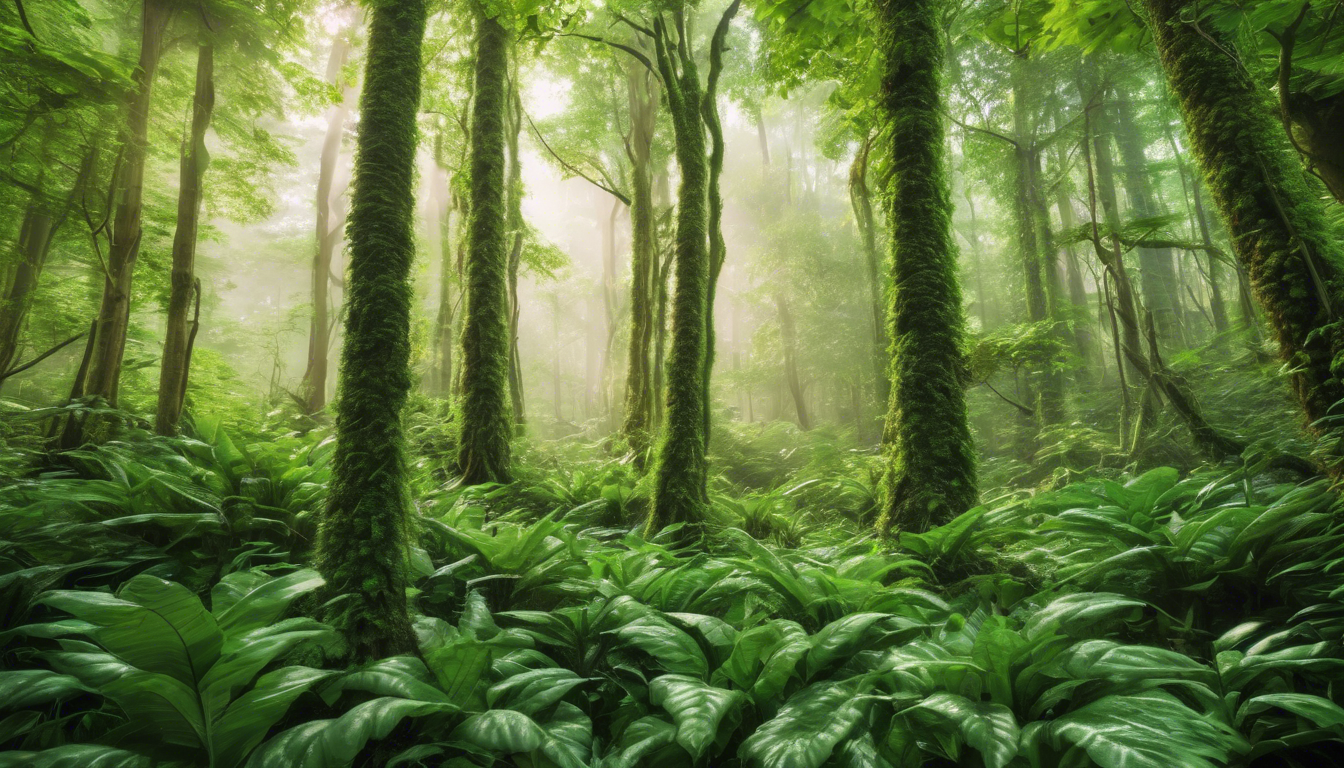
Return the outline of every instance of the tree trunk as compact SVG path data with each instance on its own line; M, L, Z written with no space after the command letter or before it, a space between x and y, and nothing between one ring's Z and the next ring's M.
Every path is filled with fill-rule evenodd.
M654 286L658 263L655 239L655 208L652 198L652 180L651 152L656 124L659 93L651 74L639 63L632 61L627 63L627 84L630 119L630 137L627 150L632 172L630 216L632 237L631 266L630 332L627 366L625 415L621 433L641 467L650 441L655 395L651 378L650 361L655 303Z
M440 126L436 138L436 150L435 203L439 212L439 230L438 237L440 264L438 310L435 322L434 343L436 357L431 374L431 391L438 397L451 396L453 377L453 349L456 343L454 331L454 305L455 261L451 227L454 208L450 184L442 155L443 126Z
M1124 186L1127 198L1135 216L1143 220L1164 215L1156 196L1145 151L1145 142L1133 114L1132 104L1128 94L1119 91L1113 103L1117 119L1115 136L1124 170ZM1167 343L1179 342L1184 338L1174 252L1170 249L1138 248L1141 288L1145 304L1154 317L1156 328L1160 338Z
M1094 347L1095 343L1090 329L1089 304L1077 253L1073 246L1067 246L1064 250L1065 269L1069 298L1077 317L1074 330L1074 339L1076 348L1086 367L1091 364L1095 355ZM1056 205L1061 221L1062 230L1066 232L1072 230L1076 225L1076 218L1067 192L1061 186L1056 188Z
M458 467L465 485L510 481L511 425L508 389L509 348L507 283L508 251L505 209L505 114L508 107L507 78L509 35L498 20L478 13L473 108L471 120L469 254L467 262L466 307L463 334L463 389Z
M176 435L182 413L189 372L189 342L197 331L188 317L193 294L200 285L193 274L202 194L202 182L209 158L205 145L205 135L211 121L215 100L213 74L214 60L213 43L203 42L198 49L192 124L182 150L176 229L173 246L170 296L167 314L165 343L161 364L155 427L158 434L168 436Z
M329 307L329 288L331 281L333 256L342 239L342 218L333 205L333 188L344 128L349 112L349 102L352 97L351 89L342 89L342 101L329 108L325 135L320 158L319 175L316 197L316 243L311 278L311 297L312 307L307 364L300 388L300 394L310 415L325 409L330 354L332 323ZM328 83L337 84L350 52L349 33L344 31L335 38L328 62L326 76Z
M868 161L873 139L870 135L865 138L851 165L849 179L849 189L851 205L863 245L868 279L868 288L873 338L871 355L874 374L874 398L879 408L885 408L890 396L890 383L887 377L888 368L884 302L880 255L877 242L876 224L867 179Z
M877 0L879 44L886 57L881 103L891 123L891 145L894 173L890 191L891 273L888 334L892 340L891 382L892 390L884 436L885 451L884 498L877 528L884 536L900 531L921 532L970 508L976 501L975 461L965 402L964 318L950 223L952 208L948 187L941 79L944 57L941 0Z
M1319 434L1330 430L1320 422L1344 396L1344 384L1331 368L1344 354L1344 335L1336 326L1336 313L1344 304L1343 252L1331 236L1322 205L1310 192L1265 96L1228 58L1229 45L1214 30L1198 29L1181 20L1192 10L1189 0L1145 0L1154 36L1171 89L1179 99L1194 154L1207 181L1211 195L1225 219L1235 251L1277 335L1282 358L1290 363L1293 387L1309 423ZM1332 471L1340 471L1338 456L1330 462Z
M510 400L516 433L521 434L526 423L526 417L519 347L519 328L520 306L518 296L519 275L525 232L525 225L522 214L523 189L519 148L519 138L523 116L518 84L515 78L510 87L510 121L508 136L508 163L509 171L507 191L508 206L506 227L512 235L512 243L508 257L508 371Z
M164 45L163 34L174 9L162 0L144 0L139 61L133 76L134 86L123 136L120 167L116 171L117 202L112 224L106 269L88 381L84 388L85 394L104 397L112 407L117 405L121 368L129 326L133 273L140 246L144 177L152 87Z
M1216 333L1221 334L1226 332L1230 326L1222 291L1220 270L1221 266L1212 249L1213 244L1207 215L1203 201L1202 181L1191 174L1190 178L1192 191L1192 205L1202 243L1207 248L1208 266L1207 274L1210 290L1210 308Z
M344 634L360 661L415 651L416 644L407 611L408 489L401 413L411 387L410 350L415 207L414 190L422 43L426 20L426 0L400 0L397 4L380 3L372 7L348 231L351 251L347 285L348 308L335 417L337 439L329 495L317 542L316 563L327 582L328 597L341 596L324 607L325 620Z
M794 402L799 426L804 430L810 430L813 426L810 418L804 391L800 378L797 365L797 342L795 326L787 298L782 294L776 294L774 298L779 318L784 360L784 375Z

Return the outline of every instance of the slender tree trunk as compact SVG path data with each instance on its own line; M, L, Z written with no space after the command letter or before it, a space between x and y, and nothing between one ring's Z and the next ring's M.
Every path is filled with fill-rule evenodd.
M510 481L511 425L508 396L509 338L508 334L507 265L508 258L505 207L505 113L508 107L507 78L509 35L497 19L478 16L471 140L469 255L467 263L466 310L463 333L463 390L458 467L465 485Z
M326 399L332 326L329 307L329 292L334 254L342 239L342 218L333 206L333 188L344 128L349 112L350 89L343 89L341 102L329 107L325 135L321 153L316 198L316 246L311 274L311 298L312 306L307 363L299 393L309 413L318 413L326 407ZM327 82L337 84L350 52L348 32L342 32L334 41L327 67Z
M1090 327L1089 304L1077 253L1073 246L1067 246L1063 251L1069 298L1077 317L1074 330L1074 339L1077 350L1085 366L1091 365L1096 354L1094 348L1095 344ZM1056 192L1056 205L1061 221L1061 227L1066 232L1072 230L1076 225L1076 218L1069 197L1062 187L1057 187Z
M1191 174L1191 183L1193 208L1202 244L1206 247L1208 256L1208 267L1207 274L1210 291L1210 308L1216 333L1225 333L1230 327L1221 285L1221 264L1212 250L1213 244L1207 215L1203 201L1202 181Z
M112 223L102 298L99 309L97 332L91 341L94 349L84 393L105 398L112 407L117 404L121 369L130 317L133 273L140 246L144 177L152 87L164 45L163 36L173 8L161 0L144 0L139 61L133 76L134 85L124 132L120 166L116 171L117 203Z
M522 111L521 98L515 78L510 87L510 101L511 117L508 136L508 163L509 171L507 192L508 206L506 225L512 236L512 243L508 258L508 361L509 387L515 431L520 435L526 422L525 404L519 348L519 329L520 307L518 295L519 274L525 233L525 226L521 207L523 192L519 146L519 136L521 132Z
M813 426L799 374L797 363L797 342L795 325L787 298L781 293L774 296L779 319L784 361L784 376L793 399L799 425L804 430L810 430Z
M337 441L329 495L318 537L316 562L327 583L328 594L342 598L326 604L324 619L345 634L358 659L371 659L415 651L415 638L407 612L407 559L410 509L401 412L412 384L410 367L411 269L414 261L415 169L422 44L426 21L426 0L403 0L372 6L349 222L350 260L347 286L348 308L335 419Z
M1293 387L1309 423L1321 434L1331 430L1320 422L1344 396L1344 384L1332 367L1344 354L1344 335L1337 326L1337 313L1344 308L1344 253L1330 234L1323 207L1308 188L1264 93L1238 71L1238 64L1228 58L1231 47L1215 30L1197 29L1183 20L1193 9L1189 0L1145 0L1153 34L1171 89L1179 100L1194 154L1230 232L1233 247L1275 331L1283 359L1290 362ZM1340 469L1339 459L1330 460L1332 472Z
M884 437L886 457L883 506L876 529L887 536L899 531L921 532L972 507L977 499L974 450L967 420L964 385L966 363L962 346L964 321L955 250L950 231L952 208L947 179L941 77L944 58L941 0L877 0L879 46L886 57L881 104L892 125L890 137L894 171L890 192L891 282L888 329L892 340L891 395Z
M1124 169L1124 186L1126 195L1136 217L1145 219L1157 217L1164 213L1157 199L1145 150L1145 142L1133 114L1132 102L1127 93L1118 92L1114 104L1117 119L1115 135ZM1180 342L1183 338L1183 328L1174 253L1172 249L1139 248L1140 282L1145 304L1153 314L1159 337L1169 343Z
M435 322L434 343L436 357L431 379L431 388L434 394L440 397L450 396L453 382L453 350L457 340L454 331L454 289L456 272L451 224L454 207L448 178L442 155L443 127L440 126L436 139L436 155L435 202L440 212L439 225L440 273L438 291L438 310Z
M161 364L155 427L158 434L168 436L176 435L183 410L190 363L190 340L194 338L197 327L188 318L192 297L199 289L194 267L202 193L202 182L209 160L205 144L205 135L211 121L215 100L213 74L214 60L213 42L199 44L191 129L182 149L176 229L173 246L170 297L167 315L165 343Z
M885 326L885 308L880 255L877 242L876 225L867 178L868 160L873 139L866 136L851 165L849 179L849 189L851 205L864 248L865 264L867 268L869 300L872 317L873 342L871 355L874 374L874 391L876 402L881 406L888 402L890 395L890 383L887 377L888 366L887 341Z
M632 61L627 63L627 85L631 128L627 151L632 171L630 216L632 237L631 264L630 333L627 365L625 415L621 433L641 467L650 441L655 395L650 368L655 306L654 286L658 265L655 237L655 207L653 203L651 154L658 106L658 91L651 74L639 63Z

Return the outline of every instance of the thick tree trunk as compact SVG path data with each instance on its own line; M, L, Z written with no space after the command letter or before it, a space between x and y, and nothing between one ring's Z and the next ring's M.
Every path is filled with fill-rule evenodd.
M372 8L349 222L350 258L347 287L348 308L335 419L337 441L329 495L318 537L316 562L327 583L328 595L342 598L327 604L324 619L345 634L357 658L368 659L415 651L415 637L408 617L406 564L410 510L401 412L411 387L410 334L412 304L411 269L414 261L415 169L422 44L427 15L425 0L400 0L397 4L381 3Z
M898 531L921 532L970 508L977 500L974 450L967 420L964 385L966 363L962 344L964 321L955 250L950 229L952 208L948 186L941 81L944 53L939 0L877 0L879 42L886 57L881 104L892 125L890 137L894 171L890 192L891 280L888 333L892 340L891 395L884 437L886 458L883 507L877 525L878 532L889 536Z
M776 294L774 298L779 319L783 354L784 376L793 399L799 426L804 430L809 430L813 427L797 365L797 336L794 322L787 298L782 294Z
M1344 334L1336 327L1337 314L1344 306L1344 252L1330 234L1322 204L1308 190L1300 164L1294 159L1266 96L1239 71L1216 31L1195 28L1183 20L1194 9L1190 0L1145 0L1154 37L1171 89L1179 99L1194 154L1207 181L1211 195L1225 219L1235 251L1277 335L1281 355L1291 369L1293 387L1309 423L1321 434L1329 430L1319 423L1344 396L1344 383L1332 368L1344 353ZM1341 463L1335 456L1330 469L1338 471Z
M309 413L318 413L326 407L327 382L329 377L329 359L333 324L330 316L329 299L333 257L342 239L342 217L333 204L333 188L344 128L349 112L349 101L352 97L351 89L343 89L341 102L329 107L325 135L321 153L316 198L316 246L311 274L311 297L312 307L307 364L300 388L300 395ZM343 32L335 39L328 62L326 75L328 83L337 84L350 52L348 33Z
M116 172L117 202L110 232L110 242L96 334L92 342L94 349L84 394L104 397L113 407L117 404L121 369L130 317L133 273L140 246L144 177L152 87L164 45L163 34L174 9L162 0L144 0L139 63L133 76L134 86L124 133L120 167Z
M505 114L508 107L507 76L509 40L507 32L497 19L478 14L473 107L471 122L469 252L467 261L466 306L462 344L463 351L461 425L458 466L464 485L509 481L512 427L508 389L509 350L507 281L508 251L505 203Z
M675 155L680 173L676 217L675 263L676 289L671 298L672 324L666 394L666 421L657 449L653 507L645 529L650 535L674 523L700 524L704 517L707 476L706 457L706 388L709 281L711 277L708 191L709 181L705 126L702 117L702 90L696 65L687 44L675 45L660 17L654 29L658 60L674 129ZM676 36L684 40L686 26L678 13Z
M158 434L168 436L176 435L183 409L190 364L190 340L194 338L196 329L189 317L192 295L200 288L194 274L194 267L202 192L202 181L209 159L205 144L205 135L211 121L215 100L213 74L214 61L213 44L206 42L199 45L191 128L182 150L176 229L172 254L171 283L164 350L162 356L155 426Z

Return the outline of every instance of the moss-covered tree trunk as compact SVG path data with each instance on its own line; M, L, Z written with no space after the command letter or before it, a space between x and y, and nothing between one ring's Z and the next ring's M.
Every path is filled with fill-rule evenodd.
M1178 97L1191 145L1212 197L1226 222L1237 258L1246 270L1257 297L1275 331L1282 356L1291 371L1294 390L1306 416L1320 432L1328 431L1318 423L1344 396L1344 383L1334 365L1344 358L1344 335L1337 326L1339 312L1344 310L1344 255L1338 242L1331 237L1321 201L1310 192L1266 95L1246 78L1228 52L1235 49L1214 30L1193 27L1185 18L1196 11L1191 0L1145 0L1153 34L1171 90Z
M869 158L874 138L870 135L865 137L851 164L848 184L851 205L863 245L865 266L867 270L869 302L872 319L873 344L871 353L874 376L874 389L875 401L883 408L889 399L890 383L888 378L887 341L885 326L885 304L881 257L877 240L877 229L867 177Z
M350 258L347 280L347 316L335 413L337 445L328 500L319 533L316 560L331 596L342 596L326 608L326 619L346 636L358 658L374 658L414 651L415 642L407 612L406 571L410 507L401 412L411 387L410 346L415 209L414 190L422 43L426 20L426 0L397 0L372 6L348 230Z
M462 336L462 386L458 467L464 485L509 481L512 431L509 395L509 364L508 247L505 190L505 119L509 101L507 82L509 35L498 19L478 13L475 47L474 100L471 120L469 245L466 267L466 306Z
M651 360L654 317L656 300L654 288L658 263L655 239L655 207L653 203L653 173L651 157L658 105L658 90L650 72L641 64L632 60L627 63L627 85L630 121L629 138L626 151L631 164L631 202L629 211L632 235L631 262L630 332L627 365L625 411L621 434L639 462L649 446L655 395L652 379Z
M316 244L312 266L310 292L312 307L306 369L300 387L300 398L309 414L321 411L326 407L332 325L329 308L329 296L333 257L342 238L341 215L333 204L333 187L344 128L349 111L348 99L352 96L352 89L347 88L342 91L342 101L328 109L326 130L319 162L319 172L316 196ZM338 82L350 51L348 33L341 33L334 42L327 66L327 81L333 85Z
M795 324L787 297L782 293L777 293L774 297L780 326L781 342L783 353L784 376L795 406L795 411L799 425L804 430L811 430L812 422L797 364L798 352L797 336Z
M702 90L696 65L686 40L684 18L678 12L675 40L660 17L655 23L655 48L674 129L675 155L680 173L676 216L675 263L676 289L671 298L672 318L671 346L667 364L666 419L657 448L653 507L645 529L651 534L675 523L700 524L705 516L706 473L706 413L707 307L710 273L708 218L708 175L705 128L701 112Z
M169 306L167 312L165 341L160 373L155 428L159 435L171 436L177 433L184 405L192 345L198 327L189 317L193 295L198 295L199 284L194 273L194 268L202 193L202 182L209 158L204 141L214 110L214 51L212 42L204 42L198 46L192 123L182 150L176 229L173 243Z
M436 129L435 144L436 175L434 184L435 204L439 212L438 224L439 266L438 304L433 333L434 361L430 374L429 389L436 397L450 396L453 380L453 358L456 339L454 332L454 315L456 264L452 233L452 217L455 209L444 149L444 127L441 123Z
M7 371L14 363L19 350L19 342L52 241L60 222L49 195L47 167L48 153L55 128L55 123L49 123L44 132L38 155L40 164L28 203L25 208L15 245L14 267L12 276L0 302L0 373Z
M515 72L509 87L508 164L508 178L506 194L508 202L506 224L511 240L507 264L508 316L508 372L511 409L516 431L520 433L526 424L526 414L519 348L519 328L520 308L518 292L520 267L525 234L525 226L522 213L523 188L519 147L519 139L523 117L521 99Z
M94 346L84 394L104 397L113 407L117 404L121 370L130 318L133 274L140 247L145 163L147 153L148 129L153 84L164 45L163 37L174 8L162 0L145 0L143 4L139 61L133 76L134 84L122 140L121 161L115 173L116 209L113 217L96 332L90 343Z
M888 331L892 346L891 393L884 435L885 461L883 507L876 527L883 536L902 531L918 532L945 521L973 506L977 498L974 451L965 406L964 316L950 224L952 211L948 181L942 106L943 37L940 0L876 0L878 35L886 61L880 102L891 123L890 139L894 170L890 191L891 268Z

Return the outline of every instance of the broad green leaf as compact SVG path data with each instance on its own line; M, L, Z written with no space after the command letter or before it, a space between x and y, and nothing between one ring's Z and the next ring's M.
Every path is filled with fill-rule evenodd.
M452 711L451 705L387 697L370 700L358 705L337 719L313 721L282 732L261 746L245 764L250 768L328 768L347 765L361 752L369 741L385 738L397 724L407 717L419 717Z
M40 601L100 626L93 635L99 644L131 665L147 671L170 675L193 688L218 657L223 639L214 619L204 608L197 597L183 586L142 574L126 582L116 598L105 593L64 591L47 593Z
M154 763L148 756L106 746L91 744L72 744L37 752L0 752L0 768L150 768Z
M618 751L607 757L602 768L638 768L649 754L675 743L677 730L675 726L660 719L652 716L642 718L629 725L622 735Z
M966 744L980 752L986 768L1005 768L1018 753L1019 728L1011 710L1000 704L971 701L961 696L944 692L938 692L906 711L930 713L939 719L957 728Z
M652 681L649 688L649 703L654 706L660 706L670 714L676 726L676 741L698 762L713 743L726 741L725 734L721 732L727 718L732 724L728 730L735 726L735 716L746 697L741 691L730 691L714 687L698 679L677 675L665 675Z
M1156 690L1138 694L1107 696L1044 724L1040 732L1050 738L1057 750L1067 743L1078 745L1101 768L1214 768L1226 764L1231 754L1246 747L1241 738L1195 712L1167 692Z
M288 575L269 580L254 587L232 600L226 600L222 611L217 605L216 614L220 630L226 635L231 636L247 632L270 625L281 617L295 598L324 586L325 582L317 572L311 569L304 569Z
M855 651L864 649L877 636L881 635L881 627L874 627L889 616L879 613L857 613L851 614L829 624L811 638L811 647L806 658L806 678L810 678L836 660L851 657Z
M547 708L559 701L571 690L586 681L572 671L560 668L548 668L527 671L509 677L493 686L486 693L486 703L490 708L511 709L530 715Z
M0 711L47 704L76 696L91 690L76 677L58 674L47 670L20 670L18 671L0 672Z
M1311 721L1317 726L1323 728L1338 728L1344 725L1344 708L1324 697L1298 693L1283 693L1257 696L1250 699L1243 704L1238 714L1238 722L1244 721L1248 716L1258 714L1273 708L1279 708Z
M233 702L216 722L211 735L215 768L235 768L265 737L271 728L285 715L293 701L317 683L335 676L338 672L291 665L263 675L253 687Z
M662 620L651 616L639 619L616 630L615 633L622 643L637 648L651 656L655 665L670 673L689 675L703 679L708 674L708 664L698 645L690 636Z
M849 736L863 717L866 710L866 702L854 687L835 683L819 683L803 690L793 696L773 719L760 726L740 747L739 756L758 768L820 768L830 757L836 745Z
M1058 597L1028 619L1024 632L1028 639L1037 639L1054 632L1072 636L1092 630L1106 622L1132 614L1146 606L1142 601L1112 593L1079 593Z
M456 728L453 733L453 738L462 740L496 753L509 754L530 753L540 749L547 739L547 735L533 719L523 713L512 710L491 710L471 717Z
M426 654L426 660L448 700L464 710L476 710L485 708L484 692L485 686L481 684L491 665L494 649L467 633L462 633Z
M338 692L351 690L367 692L377 696L390 697L448 705L453 704L448 696L430 683L433 677L422 661L409 655L383 659L348 673L322 694L330 701L334 699Z

